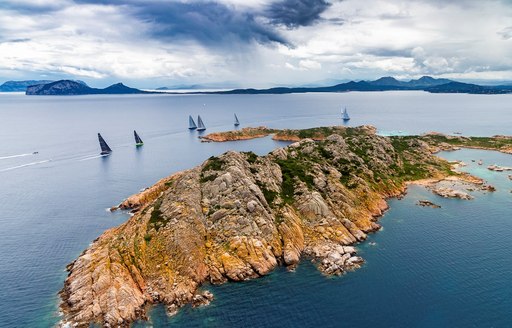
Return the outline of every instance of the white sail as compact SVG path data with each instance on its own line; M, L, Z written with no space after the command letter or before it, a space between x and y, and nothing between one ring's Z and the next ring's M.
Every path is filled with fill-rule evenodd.
M206 128L200 116L198 114L198 125L197 129L198 131L202 131L206 129Z
M346 121L350 120L350 118L347 111L346 107L345 107L342 114L342 118L345 122Z
M197 126L192 117L189 114L189 129L196 129L197 127Z

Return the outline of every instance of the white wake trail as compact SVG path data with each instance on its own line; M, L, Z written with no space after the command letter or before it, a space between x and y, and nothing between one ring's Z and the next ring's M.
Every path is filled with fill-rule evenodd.
M34 153L24 153L26 154L21 154L8 156L0 157L0 160L15 158L28 156L35 155Z
M94 156L87 157L77 160L79 161L83 161L90 160L94 159L109 156L107 155L96 155Z
M3 172L18 169L25 167L41 164L50 162L52 160L44 160L42 161L41 161L30 163L20 165L4 169L0 170L0 172Z

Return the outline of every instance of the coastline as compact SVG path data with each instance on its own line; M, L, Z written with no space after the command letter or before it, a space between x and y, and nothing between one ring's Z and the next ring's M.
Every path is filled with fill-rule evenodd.
M389 206L386 200L403 194L410 183L426 184L448 177L446 162L430 155L430 149L421 143L413 144L404 149L402 144L392 145L389 138L377 136L370 129L358 128L348 140L334 134L321 144L306 139L260 158L254 154L229 152L218 158L212 157L200 167L177 173L161 180L148 189L128 198L119 208L134 208L137 213L122 226L107 231L74 262L68 266L69 275L61 295L63 299L64 322L72 322L84 326L92 321L124 325L145 316L144 309L148 304L163 303L167 305L169 313L174 313L186 303L205 304L211 300L210 294L196 294L197 288L204 282L219 283L252 279L268 274L278 265L295 266L304 255L316 259L318 268L326 274L339 274L359 267L365 260L355 255L356 250L351 246L365 240L367 234L378 230L380 226L377 221ZM375 158L389 158L384 162L368 166L377 172L385 168L382 163L397 161L390 154L392 147L407 155L406 160L428 165L427 174L436 178L395 180L390 186L383 181L392 171L370 183L370 171L360 176L347 176L333 165L329 156L348 158L359 165L368 165L354 151L371 141ZM108 300L111 295L116 296L112 303L99 302L88 293L91 288ZM289 170L295 177L292 194L285 193L288 187L285 177ZM316 156L322 156L309 164L314 180L302 175L303 166ZM117 302L121 294L127 296L120 312ZM416 177L418 172L410 170L407 174ZM248 219L238 222L241 213ZM114 281L120 288L112 287ZM166 283L170 277L174 283Z

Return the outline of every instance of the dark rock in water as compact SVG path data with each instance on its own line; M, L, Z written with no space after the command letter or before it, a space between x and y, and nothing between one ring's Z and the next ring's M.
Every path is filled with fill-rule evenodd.
M69 80L60 80L52 83L29 86L26 91L26 95L77 95L100 94L137 94L148 93L138 89L128 87L120 83L108 87L103 89L92 88L82 83Z
M490 185L483 185L481 189L485 191L494 192L496 191L496 188L494 186Z
M425 207L428 206L434 208L440 208L442 207L428 200L419 200L417 204L417 205Z
M204 306L209 305L212 300L214 299L214 295L210 292L209 291L205 291L201 294L198 294L194 295L192 302L192 306L196 307L200 306Z
M431 190L438 195L445 198L456 198L466 200L470 200L474 198L474 197L463 191L459 190L452 189L447 187L438 187Z

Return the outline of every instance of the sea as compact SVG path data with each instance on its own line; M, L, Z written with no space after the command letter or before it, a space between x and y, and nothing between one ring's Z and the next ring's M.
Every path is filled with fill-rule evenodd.
M418 134L433 131L479 136L512 135L512 95L433 94L411 91L393 92L364 92L273 95L164 95L26 96L22 94L0 94L0 321L0 327L53 327L59 322L58 295L67 274L65 268L104 231L130 219L128 213L107 211L110 207L167 175L200 164L209 157L229 150L252 151L261 155L287 144L266 138L226 143L201 143L198 131L188 131L188 115L201 116L209 132L232 130L235 112L243 127L300 128L341 125L341 110L346 107L351 117L349 126L374 125L382 135ZM403 199L389 199L390 209L380 220L383 229L356 247L366 261L362 268L339 277L324 277L307 258L293 272L279 267L268 276L247 282L201 287L214 293L215 299L209 306L196 308L186 306L176 316L168 317L162 305L150 309L150 321L135 323L137 327L512 327L512 243L512 183L507 172L495 172L485 169L490 164L512 166L512 156L494 151L464 150L439 154L448 160L462 160L468 164L463 170L481 177L497 188L496 192L472 192L475 198L469 201L441 198L419 186L411 186ZM108 157L100 157L97 133L101 133L114 152ZM431 200L442 208L421 207L415 204L421 199ZM134 144L133 129L137 131L146 144L136 149ZM485 165L476 165L480 158Z

